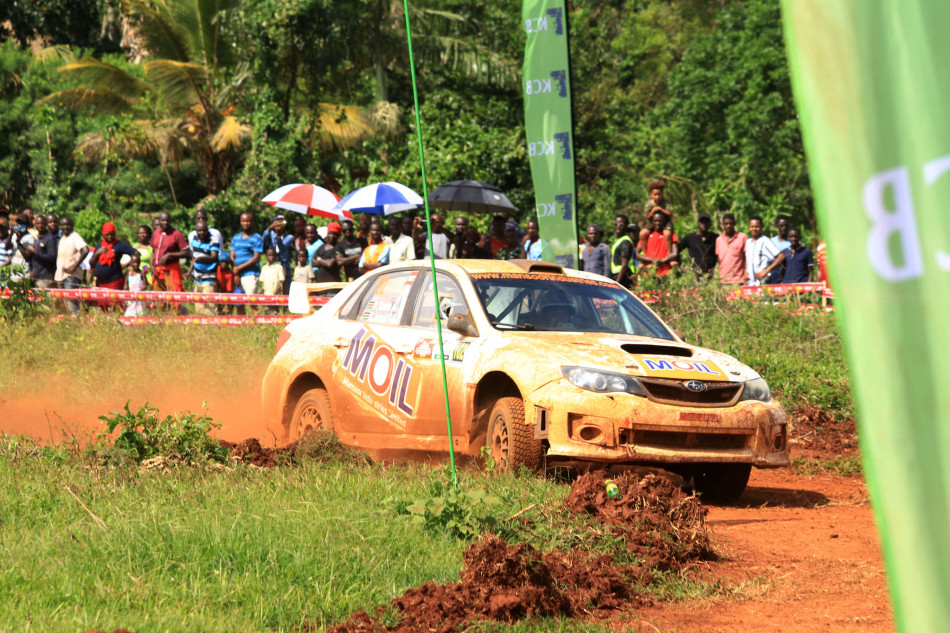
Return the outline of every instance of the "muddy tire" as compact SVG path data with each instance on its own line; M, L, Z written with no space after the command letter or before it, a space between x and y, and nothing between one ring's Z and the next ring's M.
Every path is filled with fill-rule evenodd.
M751 464L718 464L704 464L695 471L694 478L695 489L707 499L721 501L731 501L737 499L744 492L750 476Z
M496 402L491 411L489 419L487 442L490 452L490 456L494 461L498 469L504 472L514 472L522 465L532 472L539 472L542 464L542 446L540 440L534 440L534 429L525 423L524 405L521 399L516 397L503 397Z
M287 440L291 442L297 441L310 431L319 429L333 432L333 422L329 398L326 391L321 388L314 388L305 392L297 402L289 424Z

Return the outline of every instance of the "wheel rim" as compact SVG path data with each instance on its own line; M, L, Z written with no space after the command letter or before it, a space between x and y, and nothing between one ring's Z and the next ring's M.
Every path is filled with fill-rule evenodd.
M509 446L508 429L503 416L499 415L494 418L492 425L491 442L491 457L500 464L507 465Z
M319 410L315 405L309 404L300 412L297 422L296 429L296 439L300 439L310 431L323 428L322 419Z

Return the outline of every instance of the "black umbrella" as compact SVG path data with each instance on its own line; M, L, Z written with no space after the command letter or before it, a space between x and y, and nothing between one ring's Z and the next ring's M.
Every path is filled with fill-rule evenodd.
M429 199L435 207L447 210L482 213L496 213L506 211L515 211L515 207L500 189L490 184L472 180L462 180L445 183L429 194Z

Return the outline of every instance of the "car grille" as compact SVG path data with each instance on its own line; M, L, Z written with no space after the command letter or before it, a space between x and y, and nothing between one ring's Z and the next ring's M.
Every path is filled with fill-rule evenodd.
M705 391L697 392L687 389L684 384L691 381L653 378L639 378L640 382L648 392L649 399L656 402L675 405L687 404L694 407L719 407L730 406L737 401L742 387L741 383L713 381L701 381L706 387Z
M698 429L680 429L658 430L650 428L639 428L635 427L620 429L618 435L618 444L622 446L627 445L672 449L729 450L748 449L754 440L754 436L751 430L743 430L735 432L704 432Z

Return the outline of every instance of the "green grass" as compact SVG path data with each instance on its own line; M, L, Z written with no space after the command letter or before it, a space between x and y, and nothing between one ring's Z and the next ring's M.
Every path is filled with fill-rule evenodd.
M831 474L843 477L857 477L862 475L862 467L860 454L850 456L838 456L827 459L822 459L811 457L800 457L792 460L791 468L794 473L802 475L823 474Z

